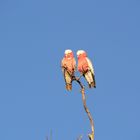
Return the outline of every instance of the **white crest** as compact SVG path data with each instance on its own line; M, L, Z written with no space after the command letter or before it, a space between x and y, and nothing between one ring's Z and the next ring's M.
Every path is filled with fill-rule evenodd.
M77 56L80 56L78 55L82 54L86 52L83 50L78 50L77 52Z
M72 50L68 49L66 51L65 49L65 54L68 54L72 52Z

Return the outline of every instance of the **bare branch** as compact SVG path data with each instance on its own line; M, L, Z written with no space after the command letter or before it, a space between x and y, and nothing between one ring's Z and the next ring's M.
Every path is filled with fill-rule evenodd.
M88 134L89 140L94 140L94 123L90 112L86 104L85 90L83 85L79 79L81 79L74 76L73 79L74 80L79 84L81 88L82 98L83 103L84 107L85 110L87 114L90 121L91 128L91 132L92 133Z
M91 128L91 132L92 133L88 134L89 140L94 140L94 123L90 112L86 104L85 90L84 86L83 85L80 80L80 79L82 76L81 74L79 78L74 75L72 77L72 82L75 81L79 84L81 88L82 98L83 103L84 107L85 110L88 116L90 122ZM64 68L64 71L68 69ZM69 70L68 73L70 76ZM80 140L79 138L78 140Z

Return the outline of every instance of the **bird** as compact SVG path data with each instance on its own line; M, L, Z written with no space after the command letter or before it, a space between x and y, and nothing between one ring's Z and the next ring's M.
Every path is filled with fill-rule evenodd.
M66 86L66 89L69 91L73 90L72 89L72 82L73 78L76 68L76 60L75 60L73 51L69 49L68 49L66 50L65 50L63 59L61 61L61 66L64 77L65 82Z
M91 61L88 57L86 52L83 50L79 50L77 51L78 65L78 71L83 75L86 80L90 89L91 88L93 87L96 88L95 75L93 66Z

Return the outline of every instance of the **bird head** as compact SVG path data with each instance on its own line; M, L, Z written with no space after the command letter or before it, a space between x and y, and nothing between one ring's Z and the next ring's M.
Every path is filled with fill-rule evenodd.
M73 50L68 49L64 51L66 52L63 54L65 54L65 58L68 58L69 59L74 57L74 55L72 51Z
M78 50L77 53L77 58L79 59L80 58L87 57L87 55L85 51L83 50Z

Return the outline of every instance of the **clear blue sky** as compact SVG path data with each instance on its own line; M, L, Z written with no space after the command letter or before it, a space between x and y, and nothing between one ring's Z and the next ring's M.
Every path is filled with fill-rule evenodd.
M78 49L83 49L87 51L89 57L94 64L96 76L97 89L86 90L87 104L94 118L95 126L95 140L140 140L140 51L140 1L136 0L119 0L115 1L109 0L91 0L87 1L81 0L73 0L69 1L63 0L25 0L21 1L17 0L1 0L0 3L0 140L45 140L46 135L50 135L52 129L53 140L75 140L81 133L87 139L86 135L90 132L89 122L86 114L84 110L78 85L73 82L73 92L66 92L65 86L60 67L60 62L63 56L64 50L68 48L73 50L75 54Z

